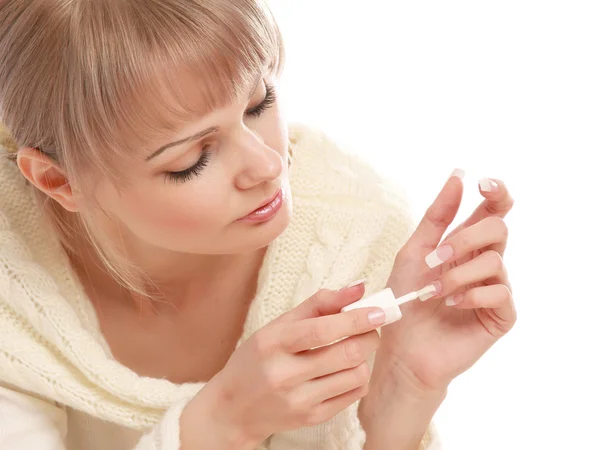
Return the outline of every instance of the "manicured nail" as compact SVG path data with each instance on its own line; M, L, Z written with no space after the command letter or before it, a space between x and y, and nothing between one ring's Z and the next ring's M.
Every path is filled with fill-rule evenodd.
M384 324L384 326L388 325L397 321L401 319L402 315L397 305L393 305L393 306L385 308L384 310L386 314L386 320Z
M353 282L349 284L343 288L341 289L348 289L359 285L365 283L366 280L365 279L361 279Z
M457 168L455 169L454 169L449 178L456 177L457 177L462 180L463 179L465 175L465 171L461 169Z
M441 282L435 281L431 284L426 286L417 292L420 300L425 301L435 296L441 292L442 287Z
M494 192L498 190L498 185L495 181L485 178L487 179L483 179L479 180L479 186L482 192Z
M426 256L425 261L427 265L431 268L437 267L444 262L448 261L453 255L453 250L451 246L446 244L439 247L432 252Z
M371 324L376 326L385 323L386 319L386 314L384 310L383 309L379 309L377 310L369 313L368 315L368 319Z
M461 293L456 295L447 297L445 301L446 306L453 306L457 305L463 301L464 299L464 294Z

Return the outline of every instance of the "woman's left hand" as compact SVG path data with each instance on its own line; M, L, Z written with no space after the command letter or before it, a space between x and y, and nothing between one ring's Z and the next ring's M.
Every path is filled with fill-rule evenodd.
M452 380L472 366L495 342L512 328L516 320L516 313L503 257L507 242L508 231L503 218L512 208L513 201L504 184L498 180L484 180L480 185L483 201L468 219L454 230L440 243L441 239L454 218L461 202L463 186L459 171L459 176L451 176L409 240L397 256L388 285L397 297L428 285L436 286L436 293L426 301L415 300L401 306L402 320L381 328L381 346L376 357L372 383L382 382L387 386L398 384L413 387L419 391L444 392Z

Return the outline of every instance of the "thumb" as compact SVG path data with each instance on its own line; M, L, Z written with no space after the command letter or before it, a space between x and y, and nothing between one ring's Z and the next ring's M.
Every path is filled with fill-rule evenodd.
M449 226L455 218L462 200L463 188L462 178L464 177L464 172L460 169L455 169L434 201L427 210L410 239L407 242L406 247L409 252L415 251L421 253L424 249L428 252L436 248L443 236Z

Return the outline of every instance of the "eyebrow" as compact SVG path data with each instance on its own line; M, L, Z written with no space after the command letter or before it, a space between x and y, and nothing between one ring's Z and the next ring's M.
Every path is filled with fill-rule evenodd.
M187 137L177 141L167 144L163 146L154 152L146 158L146 161L149 161L158 156L168 149L191 141L197 140L207 135L217 131L220 129L218 126L213 126L193 135Z
M178 146L188 142L194 141L200 139L205 136L212 133L220 130L220 127L216 126L212 126L200 132L182 139L165 145L161 147L146 158L146 161L150 161L163 153L170 148ZM260 74L257 81L252 89L248 98L251 99L254 95L260 84L263 78L263 74Z

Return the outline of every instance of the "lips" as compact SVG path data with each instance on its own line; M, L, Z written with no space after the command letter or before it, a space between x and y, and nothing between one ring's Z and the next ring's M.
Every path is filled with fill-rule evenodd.
M250 213L257 211L263 208L274 201L277 196L278 196L280 191L281 191L281 188L280 188L267 200Z
M285 197L283 189L280 188L273 196L264 202L257 208L242 218L238 219L239 222L260 223L270 221L281 210Z

